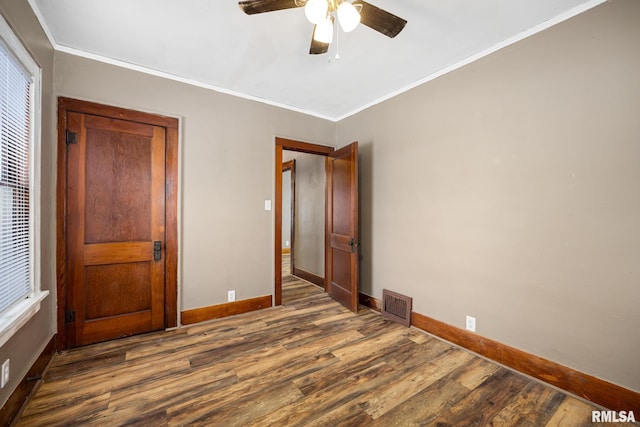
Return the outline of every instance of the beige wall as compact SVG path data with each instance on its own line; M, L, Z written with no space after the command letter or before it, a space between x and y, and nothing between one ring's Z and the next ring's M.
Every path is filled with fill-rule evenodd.
M359 139L361 152L362 290L380 299L384 287L413 296L415 311L464 329L465 314L477 317L477 333L640 392L640 335L637 330L640 318L640 4L637 0L614 0L458 70L338 123L338 145Z
M324 268L325 193L325 156L289 151L284 150L283 155L283 161L296 159L295 192L295 216L294 267L309 272L321 277L325 277Z
M181 235L180 271L181 311L226 302L228 290L235 290L237 300L273 294L273 214L264 210L264 200L273 199L275 135L319 143L333 144L335 125L324 120L201 88L152 76L56 51L54 87L56 95L82 99L139 110L179 117L181 121L181 139L180 231Z
M42 302L40 311L4 345L0 349L0 363L10 358L10 381L0 392L0 407L4 404L52 337L56 330L55 315L56 300L55 295L55 171L56 154L55 125L55 101L52 95L53 63L53 50L27 2L23 0L0 0L0 12L16 33L42 70L42 115L41 178L40 182L41 196L40 214L41 218L41 247L36 255L40 258L41 289L50 291L50 295Z

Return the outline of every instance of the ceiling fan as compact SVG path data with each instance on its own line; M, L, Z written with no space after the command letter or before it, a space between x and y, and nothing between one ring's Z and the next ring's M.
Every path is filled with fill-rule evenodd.
M333 26L336 16L342 30L349 33L361 23L391 38L395 37L404 27L408 21L361 0L243 0L238 3L240 8L249 15L300 7L304 6L307 19L314 24L313 34L309 54L322 54L327 52L333 37Z

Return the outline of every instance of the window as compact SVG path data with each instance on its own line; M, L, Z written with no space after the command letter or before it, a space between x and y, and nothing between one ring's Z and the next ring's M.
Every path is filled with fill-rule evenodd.
M41 301L49 293L40 291L39 271L35 255L39 240L38 214L39 202L37 184L39 173L39 152L40 70L0 15L0 347L39 310Z

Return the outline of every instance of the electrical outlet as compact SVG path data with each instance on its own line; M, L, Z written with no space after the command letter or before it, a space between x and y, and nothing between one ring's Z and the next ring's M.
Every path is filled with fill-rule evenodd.
M228 302L232 302L235 301L235 290L232 290L228 291Z
M8 383L10 374L10 360L8 359L2 364L1 373L1 379L0 383L1 387L0 388L4 388L7 383Z
M476 321L475 317L470 316L466 316L466 328L467 330L475 332L476 330Z

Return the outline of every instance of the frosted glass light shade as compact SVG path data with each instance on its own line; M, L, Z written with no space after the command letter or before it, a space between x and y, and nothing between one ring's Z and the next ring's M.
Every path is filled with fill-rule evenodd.
M343 31L346 32L350 32L354 30L359 24L361 19L360 15L355 7L351 3L344 1L337 7L337 12L338 20Z
M317 42L329 44L332 42L333 32L333 24L331 18L326 18L317 24L316 23L316 28L314 34L314 40L319 41Z
M313 24L317 24L321 21L326 18L328 10L328 4L327 0L309 0L305 6L305 14L308 20Z

